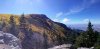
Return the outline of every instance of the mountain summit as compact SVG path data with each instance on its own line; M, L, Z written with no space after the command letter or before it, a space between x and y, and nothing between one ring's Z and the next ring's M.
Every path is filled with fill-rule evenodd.
M72 32L72 30L65 25L61 23L55 22L48 18L46 15L42 14L31 14L23 15L25 14L19 15L4 14L0 14L1 21L0 22L0 30L5 31L3 32L8 32L14 35L15 36L20 39L22 47L22 49L46 49L50 47L52 47L56 45L60 45L61 44L66 43L66 38L67 40L66 35Z

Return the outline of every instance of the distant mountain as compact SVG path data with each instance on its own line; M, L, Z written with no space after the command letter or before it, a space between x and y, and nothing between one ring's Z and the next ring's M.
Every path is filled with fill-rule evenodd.
M76 37L76 34L77 32L71 29L69 28L64 24L57 22L55 22L48 18L46 15L42 14L29 14L23 15L25 14L21 15L17 15L5 14L0 14L0 20L1 18L0 25L0 29L1 27L0 31L1 30L5 32L8 32L12 34L18 38L19 38L22 46L22 49L48 49L46 48L52 47L56 45L59 45L67 42L66 38L70 36L69 35L74 37L75 35ZM15 29L9 30L11 29L11 24L9 24L10 18L10 16L14 16L14 19L16 23L16 24L15 28L13 25L12 27ZM23 17L21 16L26 17L20 20L21 17ZM73 40L71 41L68 42L70 43L74 40L70 39L68 40ZM5 22L4 25L1 24L4 22ZM23 22L25 23L20 23ZM3 27L1 26L5 26ZM75 32L76 32L75 34L74 32Z
M86 30L88 25L86 24L69 24L71 25L66 25L69 27L73 29L78 29L86 31L84 30ZM93 24L93 28L95 31L99 31L100 33L100 24Z

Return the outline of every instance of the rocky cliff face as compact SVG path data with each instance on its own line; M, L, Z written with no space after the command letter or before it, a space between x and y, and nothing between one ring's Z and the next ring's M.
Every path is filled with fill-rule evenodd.
M27 27L28 28L24 29L19 26L20 24L19 23L19 19L17 19L21 17L18 15L16 15L20 17L15 17L16 22L16 26L17 30L16 29L17 33L16 31L17 35L14 34L12 34L19 38L22 46L22 49L46 49L50 47L54 47L53 46L62 44L66 42L65 38L66 40L66 38L65 34L68 33L68 30L72 30L71 29L64 25L65 24L55 22L48 18L46 15L42 14L27 14L29 15L24 15L25 18L27 23L26 22ZM6 32L10 30L9 29L7 30L6 28ZM9 24L7 27L9 28ZM9 21L8 19L7 21Z
M21 49L22 48L21 43L19 39L13 35L9 33L5 33L1 31L0 32L0 49Z

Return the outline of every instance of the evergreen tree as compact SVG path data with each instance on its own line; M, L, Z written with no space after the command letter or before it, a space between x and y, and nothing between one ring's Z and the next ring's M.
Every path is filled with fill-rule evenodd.
M94 32L97 33L98 36L97 41L95 44L94 48L96 49L100 49L100 32L96 32L98 31Z
M6 22L4 21L3 20L1 24L2 28L2 29L6 26Z
M97 35L94 31L92 27L93 27L93 26L89 20L89 22L88 27L86 33L87 33L86 36L87 36L86 39L87 37L86 43L86 47L90 47L94 46L94 45L97 40Z
M22 49L27 49L27 47L29 47L29 45L28 44L30 44L30 41L27 41L27 40L31 40L31 35L33 35L31 34L31 29L28 30L28 28L27 28L27 22L26 22L26 19L23 13L23 14L20 16L20 19L19 19L19 24L21 24L19 26L21 33L23 33L25 35L22 42L22 46L24 47ZM32 49L32 47L29 48L29 49ZM25 43L28 43L28 44L25 44ZM31 35L30 35L31 34Z
M10 25L9 32L14 35L17 36L16 28L16 24L14 18L13 14L12 16L11 14L9 22Z
M12 16L11 14L9 24L15 26L15 22L13 14Z
M88 33L93 33L94 32L92 26L93 28L93 26L90 21L89 21L87 29Z
M97 39L97 35L94 31L92 27L93 27L93 26L90 21L89 21L87 29L87 31L83 33L77 38L76 42L76 46L79 47L90 47L94 46L95 42L96 44Z
M26 20L24 16L24 14L22 14L20 18L20 27L24 29L25 29L26 25Z
M3 16L1 19L1 30L5 32L7 24L6 25L6 21Z
M19 20L20 21L20 25L19 26L21 31L25 33L25 35L27 35L28 31L29 33L28 28L25 16L23 15L25 14L22 14Z

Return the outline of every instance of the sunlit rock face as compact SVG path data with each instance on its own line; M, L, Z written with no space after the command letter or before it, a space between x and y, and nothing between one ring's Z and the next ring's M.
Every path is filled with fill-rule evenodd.
M62 44L62 45L51 47L53 48L47 48L50 49L71 49L72 44Z
M5 33L1 31L0 32L0 49L21 49L21 44L19 39L13 35L9 33Z

